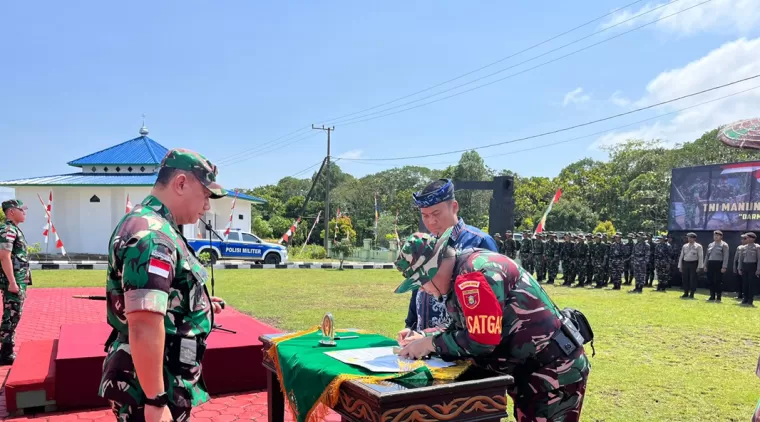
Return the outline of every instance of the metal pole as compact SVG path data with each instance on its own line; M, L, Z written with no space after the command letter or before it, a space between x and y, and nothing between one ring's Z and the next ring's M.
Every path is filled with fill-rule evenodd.
M326 252L329 252L329 224L330 216L329 218L330 196L330 159L331 133L334 129L334 126L325 128L324 125L320 128L316 127L312 124L312 129L323 130L327 131L327 146L326 169L326 181L325 204L325 228L324 245Z

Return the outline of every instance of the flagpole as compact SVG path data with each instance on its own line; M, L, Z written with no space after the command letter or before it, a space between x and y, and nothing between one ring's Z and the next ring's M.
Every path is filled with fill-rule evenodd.
M316 225L318 224L321 214L322 211L320 209L314 223L308 233L303 246L302 247L301 253L302 255L313 231Z

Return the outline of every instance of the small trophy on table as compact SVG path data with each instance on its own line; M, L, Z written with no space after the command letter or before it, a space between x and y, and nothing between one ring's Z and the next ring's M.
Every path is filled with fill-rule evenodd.
M332 347L336 346L335 337L335 328L334 319L331 313L327 313L323 318L321 326L322 335L322 339L319 345L324 346Z

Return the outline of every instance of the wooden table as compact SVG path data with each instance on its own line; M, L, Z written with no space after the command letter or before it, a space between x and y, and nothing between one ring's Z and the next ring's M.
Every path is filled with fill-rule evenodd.
M339 399L333 410L340 414L344 421L398 422L403 421L499 421L506 416L506 388L514 382L513 376L499 375L473 366L455 381L433 380L422 386L411 386L391 380L373 384L356 381L347 381L341 384ZM280 422L284 420L284 398L274 365L266 353L272 344L272 339L285 334L271 334L258 337L263 344L263 365L269 372L267 379L268 413L270 422Z

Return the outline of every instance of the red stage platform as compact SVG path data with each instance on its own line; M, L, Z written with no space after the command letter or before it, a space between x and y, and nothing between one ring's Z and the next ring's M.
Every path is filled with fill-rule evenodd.
M104 344L110 332L110 327L104 322L61 323L58 339L53 339L25 342L21 346L6 382L5 393L7 410L10 414L33 411L83 409L107 406L106 402L97 395L105 353ZM239 393L265 389L267 373L261 364L262 354L262 344L257 340L261 334L281 332L275 328L257 321L228 307L222 314L216 317L217 324L236 333L214 330L209 338L208 347L203 360L204 379L211 395Z

